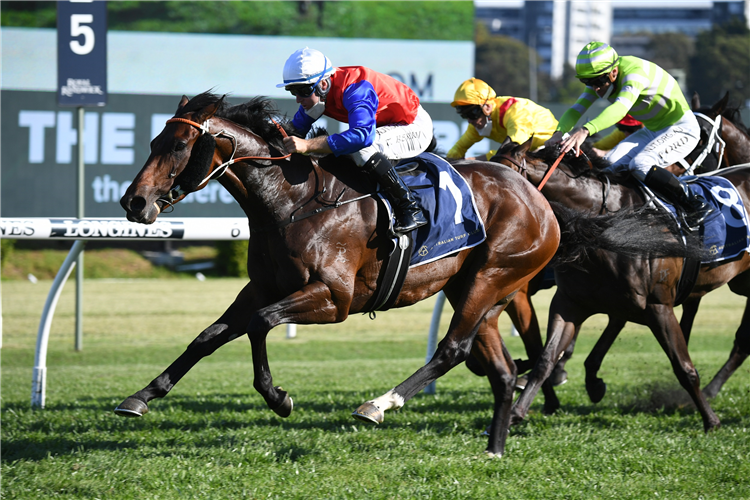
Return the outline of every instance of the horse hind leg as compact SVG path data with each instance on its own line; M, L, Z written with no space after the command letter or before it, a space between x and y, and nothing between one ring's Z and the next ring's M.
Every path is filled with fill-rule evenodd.
M716 397L724 384L746 359L750 353L750 313L747 303L740 326L736 332L734 344L727 361L717 373L709 384L702 391L706 398L710 399Z
M604 358L620 333L626 325L626 321L621 319L610 316L608 323L594 347L584 362L585 370L585 386L590 399L593 403L597 403L601 401L606 393L607 385L598 375L600 369Z

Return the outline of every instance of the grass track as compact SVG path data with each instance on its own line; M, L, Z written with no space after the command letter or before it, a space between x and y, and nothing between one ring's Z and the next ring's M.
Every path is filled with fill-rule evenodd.
M51 282L2 282L2 498L222 499L233 498L414 498L595 499L599 498L750 499L750 365L742 366L712 403L724 426L704 436L699 414L688 405L663 353L647 329L630 323L606 360L601 375L608 383L608 393L598 406L588 401L583 384L583 361L607 319L598 315L584 324L574 357L568 364L570 382L558 389L563 408L555 416L542 416L540 395L526 421L511 430L505 458L490 461L481 454L487 442L480 434L492 414L488 383L460 366L438 381L437 396L417 395L401 411L387 413L384 424L372 428L352 419L349 414L363 402L390 389L423 364L433 299L404 310L379 313L375 322L360 314L339 325L299 327L297 339L287 341L283 327L269 335L269 356L274 377L295 399L295 411L289 419L278 419L252 388L249 341L239 339L200 362L165 399L151 403L151 412L140 420L121 419L110 410L160 373L202 329L220 315L244 284L242 280L86 281L83 352L73 351L74 295L72 283L64 290L52 328L48 359L47 407L42 411L29 409L32 368L38 321ZM726 359L744 303L725 288L705 297L691 340L691 355L706 383ZM544 323L551 290L536 296L537 312ZM520 338L504 338L514 357L523 355ZM509 321L501 316L501 333L509 332ZM442 327L448 325L448 311L444 313Z

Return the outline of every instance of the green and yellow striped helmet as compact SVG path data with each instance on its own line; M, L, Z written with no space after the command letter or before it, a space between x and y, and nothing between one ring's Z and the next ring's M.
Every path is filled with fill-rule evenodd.
M605 74L609 72L618 65L620 59L616 51L609 45L603 42L590 42L579 53L576 60L576 78L580 79L591 78Z

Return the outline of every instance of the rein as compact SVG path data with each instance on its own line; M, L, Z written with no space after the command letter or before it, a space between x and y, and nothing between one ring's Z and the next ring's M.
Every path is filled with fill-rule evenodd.
M540 183L537 188L540 192L554 171L558 166L565 155L563 152L552 165L548 169ZM501 154L497 156L510 162L519 168L519 172L528 177L526 163L524 157L522 164L517 161L512 157L506 154Z

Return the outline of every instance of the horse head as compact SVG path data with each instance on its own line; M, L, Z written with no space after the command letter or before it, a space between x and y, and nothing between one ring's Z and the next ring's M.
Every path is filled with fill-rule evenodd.
M200 107L183 95L174 117L167 121L165 128L150 144L151 152L144 166L135 178L120 201L121 205L126 211L128 220L148 224L153 223L165 207L172 205L183 198L188 194L201 188L207 183L215 167L221 163L214 136L208 131L209 121L224 105L224 97Z

